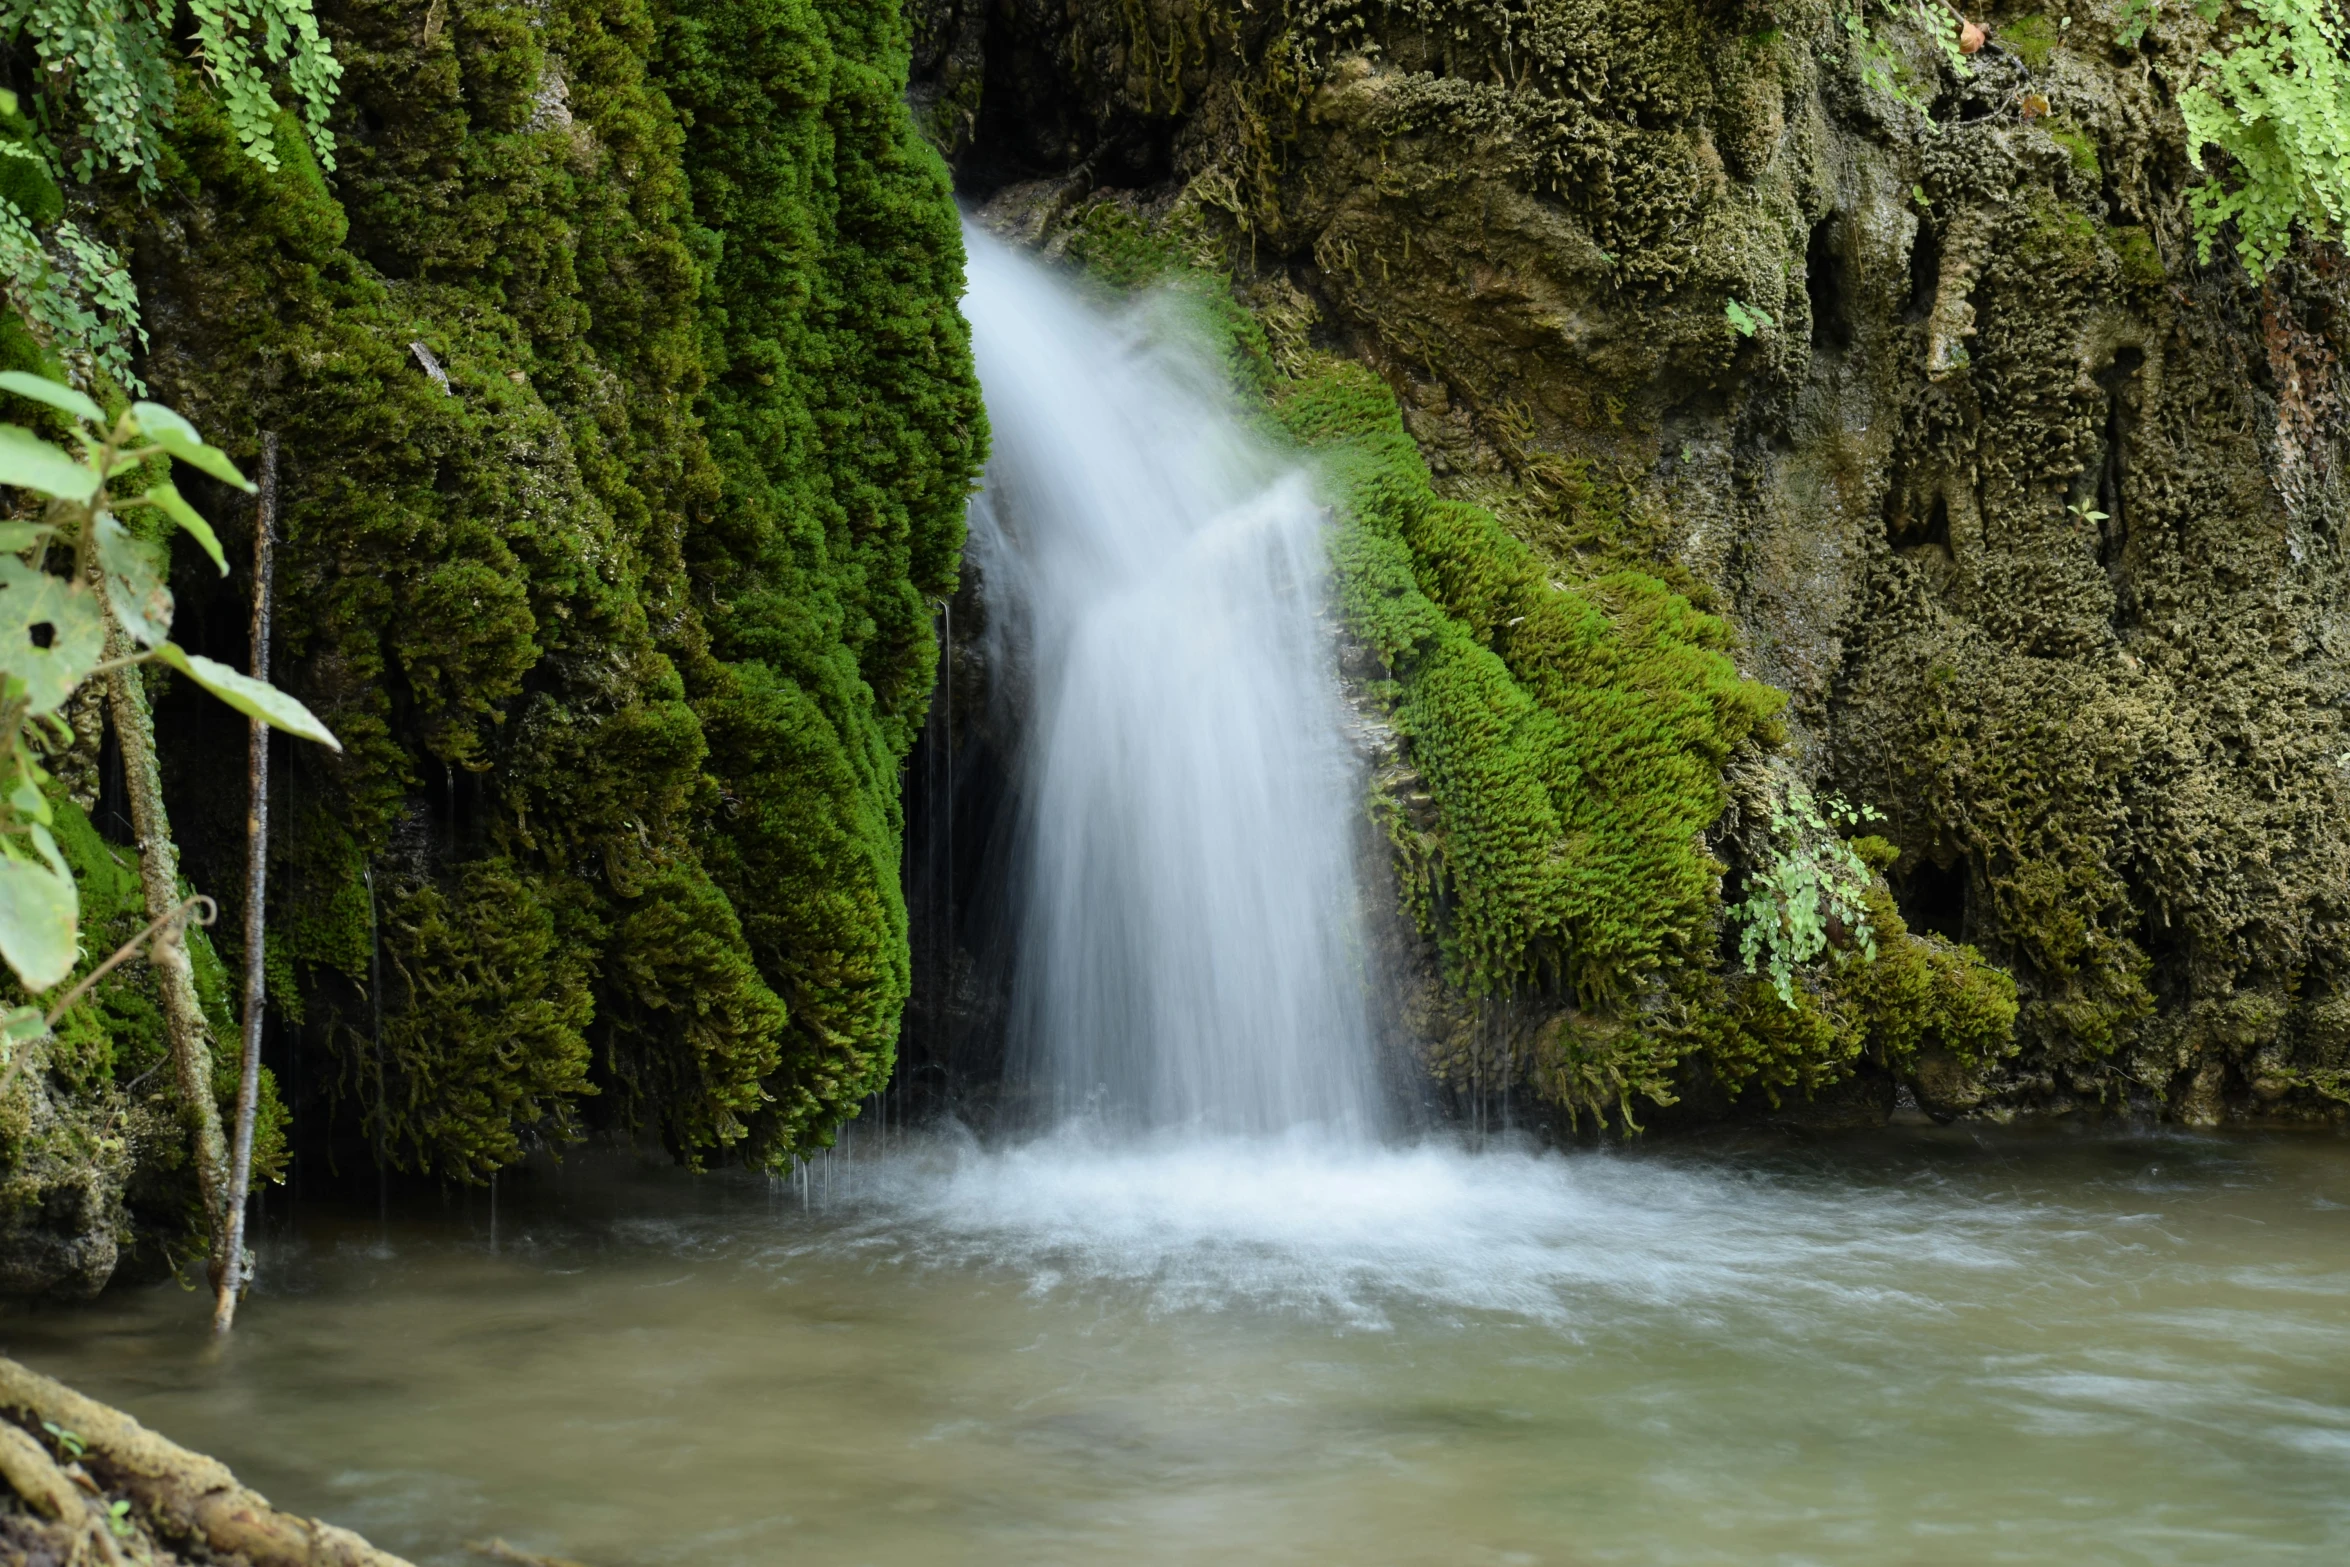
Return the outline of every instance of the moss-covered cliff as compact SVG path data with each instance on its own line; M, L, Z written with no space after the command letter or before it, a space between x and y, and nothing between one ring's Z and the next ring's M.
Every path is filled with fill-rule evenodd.
M1529 1082L1575 1109L1677 1096L1686 1115L1846 1084L1847 1107L1882 1114L1900 1085L1935 1113L2137 1108L2183 1118L2343 1113L2350 785L2345 773L2340 389L2345 294L2339 252L2304 238L2258 286L2225 250L2198 263L2188 200L2199 180L2174 103L2214 34L2191 8L1994 13L1981 54L1946 57L1921 13L1812 4L1196 4L1032 0L1004 8L929 6L917 46L917 103L1002 218L1082 252L1086 233L1132 224L1230 279L1292 379L1323 380L1317 360L1367 366L1414 440L1370 490L1342 474L1340 499L1396 544L1383 571L1443 614L1415 652L1355 606L1404 747L1384 776L1409 906L1417 898L1436 952L1411 1007L1429 1064L1480 1093ZM1784 997L1742 963L1740 909L1833 846L1795 821L1801 788L1881 812L1854 907L1879 938L1875 963L1834 927ZM1790 698L1772 725L1729 678L1732 665ZM1397 473L1424 462L1427 499L1397 501Z
M654 1128L681 1157L778 1161L817 1145L888 1077L907 978L896 778L933 680L930 601L951 591L985 426L958 313L960 242L944 169L906 115L903 23L888 0L685 0L516 7L482 0L352 0L318 13L344 72L328 175L289 114L265 168L188 63L151 190L127 178L67 188L67 202L133 261L150 339L136 372L225 446L247 456L275 429L284 450L276 678L336 729L344 752L279 751L270 936L272 1063L295 1112L295 1136L343 1160L471 1181L594 1122ZM231 714L163 690L158 719L188 876L236 916L244 826L243 728ZM179 562L181 640L242 668L251 511L206 494L237 570L224 581ZM111 832L106 746L95 724L61 772ZM169 1135L130 1129L127 1163L170 1165ZM30 102L44 83L22 43L9 65ZM93 1047L92 1095L130 1079ZM136 964L100 994L137 995Z

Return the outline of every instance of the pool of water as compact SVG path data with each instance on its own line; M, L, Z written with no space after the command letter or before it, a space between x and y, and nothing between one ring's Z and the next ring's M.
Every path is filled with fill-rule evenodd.
M1077 1138L999 1150L934 1136L816 1174L813 1189L590 1155L504 1182L494 1220L486 1197L272 1212L259 1289L224 1349L209 1345L202 1298L170 1284L0 1319L6 1350L225 1460L280 1505L329 1516L422 1563L478 1562L465 1545L494 1536L603 1567L664 1563L2246 1563L2350 1559L2350 1138L1915 1130L1805 1144L1750 1141L1564 1154L1433 1145L1364 1152L1299 1140L1104 1147Z

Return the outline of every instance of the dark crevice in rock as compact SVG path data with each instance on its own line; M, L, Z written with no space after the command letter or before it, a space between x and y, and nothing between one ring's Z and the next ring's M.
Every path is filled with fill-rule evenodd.
M1909 296L1901 318L1908 324L1923 323L1931 313L1938 290L1941 258L1938 236L1930 223L1922 219L1918 223L1909 258Z
M1913 930L1938 935L1953 941L1966 940L1971 878L1968 865L1963 859L1944 866L1929 859L1920 859L1901 879L1898 902L1903 919Z
M1806 288L1810 311L1812 348L1839 355L1851 346L1853 336L1846 263L1839 246L1840 226L1837 215L1832 212L1813 225L1807 245Z

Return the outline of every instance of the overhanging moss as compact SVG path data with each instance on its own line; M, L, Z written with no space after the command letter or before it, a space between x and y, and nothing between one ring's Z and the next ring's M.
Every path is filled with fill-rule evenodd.
M1545 579L1531 551L1481 508L1437 497L1387 388L1360 365L1333 363L1281 392L1276 407L1289 432L1318 453L1347 521L1333 544L1348 621L1396 674L1395 716L1434 792L1446 826L1441 873L1427 894L1454 980L1475 995L1556 983L1589 1005L1627 1002L1659 969L1704 957L1712 949L1719 868L1697 842L1728 801L1720 770L1738 744L1768 727L1785 698L1735 672L1726 628L1648 575L1621 570L1572 586Z
M184 91L156 201L106 191L98 219L134 258L155 339L147 379L224 445L248 458L269 429L284 448L276 678L335 727L345 752L280 751L269 956L271 997L318 1136L430 1175L471 1180L598 1123L654 1127L680 1156L783 1161L820 1143L887 1074L906 977L895 780L931 683L930 598L951 591L984 426L959 318L960 239L942 168L909 130L898 14L890 4L444 4L346 0L320 9L345 71L339 172L326 179L288 124L274 173L245 158L209 94ZM158 715L190 869L236 924L242 853L242 724L179 692ZM182 640L241 667L249 581L179 571ZM202 495L241 566L250 516L226 495Z

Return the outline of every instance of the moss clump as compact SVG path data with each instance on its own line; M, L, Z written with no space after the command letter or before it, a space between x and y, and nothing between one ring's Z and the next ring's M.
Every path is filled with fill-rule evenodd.
M1968 1070L2013 1054L2018 992L2013 978L1985 961L1973 947L1910 932L1881 878L1864 897L1875 950L1871 956L1845 941L1803 976L1790 1003L1759 976L1732 976L1704 989L1679 1032L1688 1049L1702 1052L1718 1082L1735 1094L1757 1086L1775 1106L1788 1089L1809 1095L1846 1077L1863 1059L1906 1077L1924 1049L1944 1051Z
M2066 151L2076 174L2093 183L2102 181L2103 173L2096 137L2084 129L2064 124L2052 124L2047 127L2048 136Z
M2167 274L2151 233L2142 226L2118 226L2108 228L2106 238L2119 262L2122 277L2131 288L2142 290L2162 289L2168 282Z
M1546 579L1531 552L1482 508L1438 498L1386 386L1358 365L1333 362L1281 391L1276 407L1284 427L1316 453L1346 520L1332 547L1350 625L1395 673L1395 716L1434 792L1445 833L1434 884L1423 892L1454 980L1473 994L1496 995L1524 985L1558 985L1589 1006L1627 1002L1656 971L1711 953L1719 868L1696 841L1727 803L1720 769L1739 743L1766 730L1785 698L1736 674L1725 627L1646 574L1618 570L1573 587Z
M2046 70L2059 40L2059 29L2046 15L2031 14L1997 25L1995 36L2018 56L2035 73Z
M944 166L904 110L905 45L896 8L879 0L681 0L662 29L660 77L682 116L698 246L712 260L704 280L705 421L725 493L689 538L689 557L707 603L708 653L684 668L711 749L707 769L725 805L697 839L768 983L790 1008L791 1038L779 1075L755 1097L726 1091L709 1100L709 1135L764 1153L830 1141L832 1125L887 1082L909 979L900 861L899 766L917 732L936 670L930 601L951 592L959 569L965 496L984 449L985 424L960 313L961 242ZM698 1061L758 1059L735 1050Z
M385 1022L373 1074L384 1151L403 1164L461 1178L482 1179L523 1156L529 1136L561 1141L576 1133L577 1100L592 1092L585 1030L593 1015L588 963L600 932L582 928L585 900L550 902L542 883L496 860L467 863L449 888L429 881L388 897L383 924L387 989ZM475 1041L496 1041L495 1050L476 1049Z

